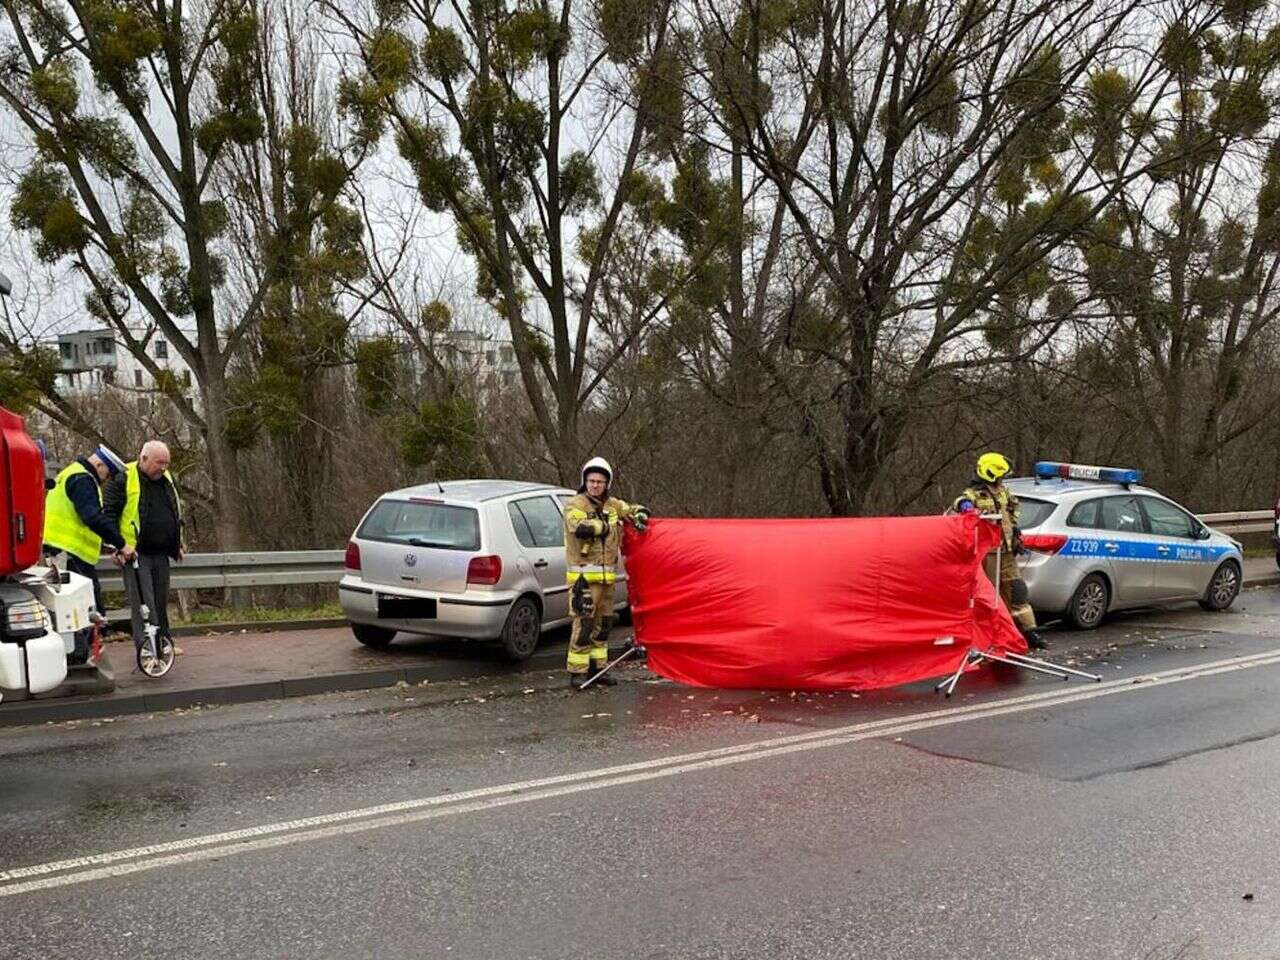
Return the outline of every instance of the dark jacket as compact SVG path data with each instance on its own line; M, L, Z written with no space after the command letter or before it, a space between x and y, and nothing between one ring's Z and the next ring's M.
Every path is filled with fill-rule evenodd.
M77 459L89 471L89 475L78 474L68 479L65 488L80 520L107 544L118 549L126 544L119 531L118 514L113 518L99 501L97 476L93 466L86 457ZM117 475L116 479L123 481L122 475Z
M139 470L139 528L136 546L140 553L151 555L164 554L176 560L182 547L181 521L177 495L172 483L164 475L153 481ZM104 491L104 511L111 519L119 536L119 525L127 500L126 475L123 471L109 481Z

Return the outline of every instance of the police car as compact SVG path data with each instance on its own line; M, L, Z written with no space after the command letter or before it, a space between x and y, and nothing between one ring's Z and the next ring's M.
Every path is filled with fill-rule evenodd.
M1142 472L1135 470L1040 461L1033 477L1007 480L1005 485L1019 498L1023 553L1019 560L1033 608L1050 615L1060 615L1080 630L1096 628L1109 611L1196 599L1205 610L1226 610L1234 601L1242 585L1243 555L1240 543L1206 526L1189 511L1153 490L1138 485Z

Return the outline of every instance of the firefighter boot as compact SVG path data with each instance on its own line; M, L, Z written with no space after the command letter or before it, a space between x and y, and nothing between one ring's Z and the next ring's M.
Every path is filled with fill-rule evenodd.
M606 673L602 672L606 664L600 664L598 668L593 662L592 669L592 676L597 677L593 685L606 686L615 686L617 682L611 673Z

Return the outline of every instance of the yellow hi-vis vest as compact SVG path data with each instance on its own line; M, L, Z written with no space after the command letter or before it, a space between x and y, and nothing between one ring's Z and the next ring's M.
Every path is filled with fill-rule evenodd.
M126 501L120 519L120 532L128 547L136 549L140 527L140 480L137 461L132 461L125 466L126 488ZM169 471L165 470L164 475L173 487L179 527L179 537L181 540L181 502Z
M100 558L102 539L81 520L66 490L67 480L79 474L86 474L93 479L100 506L102 495L98 486L97 477L77 460L59 472L54 486L46 496L43 542L46 546L65 551L87 563L96 564Z

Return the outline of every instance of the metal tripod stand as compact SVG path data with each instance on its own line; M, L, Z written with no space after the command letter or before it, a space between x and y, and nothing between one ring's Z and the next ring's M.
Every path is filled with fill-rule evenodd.
M610 670L625 660L634 655L640 655L644 653L644 647L638 644L634 644L613 660L608 663L585 682L577 689L584 690L590 686L598 679Z
M989 648L984 650L977 647L971 647L954 673L935 685L935 692L943 692L946 698L950 698L967 667L985 662L1000 663L1068 680L1073 676L1098 682L1103 678L1099 675L1072 669L1047 661L1012 652L996 653ZM1004 539L1003 532L995 554L996 559L994 583L996 594L999 599L1000 567ZM981 520L1001 522L1000 514L982 514ZM977 547L977 536L975 532L975 552ZM971 597L971 607L975 600Z

